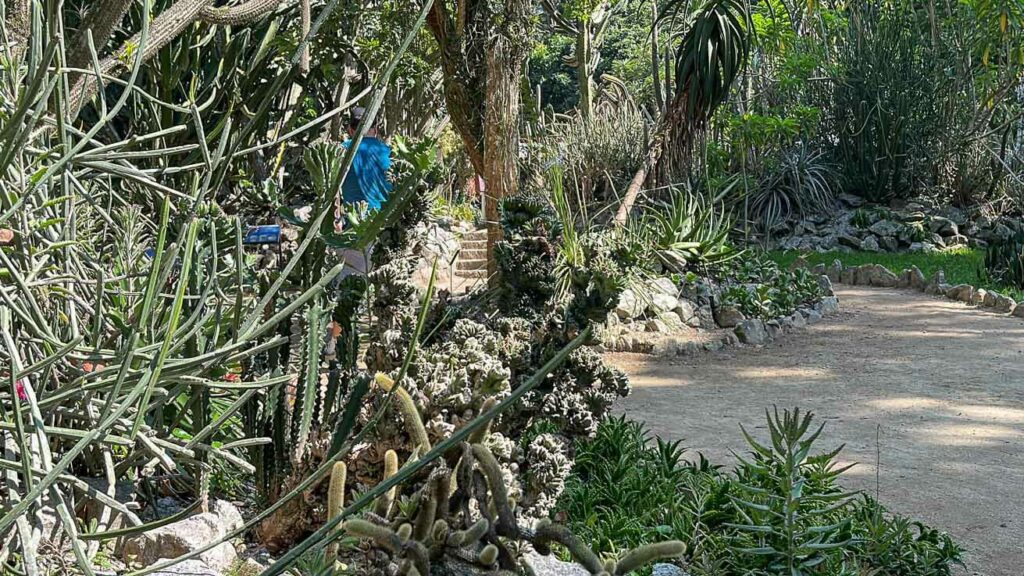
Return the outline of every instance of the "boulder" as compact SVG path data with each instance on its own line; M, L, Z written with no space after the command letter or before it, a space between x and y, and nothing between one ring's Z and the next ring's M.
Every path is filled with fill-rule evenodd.
M1016 308L1016 303L1013 299L1001 294L997 294L993 306L994 310L1001 313L1010 313Z
M735 328L735 333L742 343L754 345L761 345L767 342L768 336L764 322L759 319L747 319L740 322Z
M856 249L860 249L862 240L855 235L848 233L842 233L837 236L837 243L841 246Z
M684 342L676 338L665 338L653 343L653 348L651 352L653 355L661 357L671 357L679 355L683 349Z
M969 237L959 234L953 236L946 239L947 247L964 247L969 246L970 242Z
M783 332L783 326L781 321L777 319L773 319L764 323L765 328L769 340L777 339Z
M716 325L713 312L710 305L701 305L696 311L697 322L694 324L694 327L701 327L709 329L713 329Z
M938 251L935 245L929 242L912 242L908 250L912 253L933 253Z
M679 298L673 311L686 324L693 327L699 327L700 320L696 313L696 308L694 304L685 298Z
M1010 313L1013 317L1024 318L1024 299L1023 301L1018 302L1015 307Z
M723 349L725 345L723 341L719 340L711 340L704 343L703 347L705 351L714 352Z
M834 284L840 282L840 276L843 270L843 266L840 260L836 259L827 269L827 274L830 280Z
M827 275L827 269L824 264L818 264L811 268L811 272L816 275Z
M957 224L948 218L940 216L933 216L929 222L929 228L932 232L944 237L954 236L960 233Z
M151 565L163 558L174 558L194 551L215 540L222 538L228 531L219 516L213 513L202 513L125 539L121 552L122 559L127 562L135 562L145 566ZM223 572L228 570L237 560L237 555L233 546L229 542L225 542L199 555L198 560L213 570Z
M221 572L214 570L200 560L190 559L157 571L151 573L151 576L221 576Z
M900 244L898 240L894 237L882 237L879 241L881 246L884 251L891 252L895 252L899 251Z
M840 274L840 278L839 282L843 284L854 284L856 277L856 268L844 268Z
M878 265L874 274L871 285L876 287L891 288L896 287L899 279L893 272L882 266Z
M982 306L987 307L995 307L999 294L995 292L987 292L983 298L982 302Z
M897 282L896 287L899 288L909 288L911 284L912 280L912 271L909 269L904 269L900 275Z
M988 291L984 289L977 289L974 293L972 299L971 304L978 306L983 305L986 297L988 293Z
M733 328L746 319L745 315L740 311L738 307L730 305L721 306L716 310L714 315L716 324L720 327L725 328Z
M656 317L655 319L648 320L645 324L645 329L647 332L661 334L668 334L672 332L671 328L666 323Z
M803 314L799 311L795 311L789 318L791 323L793 327L798 328L802 328L807 326L807 321Z
M818 287L821 288L821 293L825 296L836 296L836 291L832 287L832 280L827 276L823 274L820 276L818 276Z
M863 205L865 201L861 198L847 193L843 193L836 196L837 200L846 206L850 208L857 208Z
M648 281L646 285L650 295L650 301L647 306L647 311L656 316L666 312L674 310L678 304L679 290L675 284L670 278L660 277Z
M839 308L839 301L837 297L833 296L823 298L815 305L815 309L819 311L825 317L838 312Z
M1003 223L1001 222L994 225L991 230L991 238L995 238L999 241L1005 241L1010 239L1013 235L1013 230Z
M923 290L926 284L926 280L923 273L915 264L910 269L911 274L909 287L919 290Z
M808 324L811 325L815 324L821 321L823 317L822 313L817 310L813 309L809 309L804 312L805 317Z
M639 317L643 312L645 307L639 300L635 293L630 289L625 289L620 293L618 302L614 311L619 318L623 320L630 320Z
M935 272L925 285L924 292L928 294L935 295L943 294L944 290L940 288L940 285L945 284L945 278L943 270L940 270Z
M974 286L967 284L960 284L950 288L945 294L947 298L964 302L969 303L972 301L974 293Z
M860 250L870 252L880 252L881 248L878 239L873 235L869 235L860 242L859 248Z
M873 234L881 238L894 237L898 235L902 228L900 224L892 221L883 219L876 222L869 227L869 231Z

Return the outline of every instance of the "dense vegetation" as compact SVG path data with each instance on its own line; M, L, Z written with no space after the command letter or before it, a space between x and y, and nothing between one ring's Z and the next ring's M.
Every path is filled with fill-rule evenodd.
M830 210L840 192L882 204L922 197L995 218L1024 212L1024 95L1024 11L1004 1L815 3L648 0L5 0L0 6L0 457L0 570L33 576L62 570L91 576L101 566L132 574L166 567L239 538L274 555L264 574L328 574L347 564L359 574L517 573L526 547L570 557L593 574L623 575L680 555L702 573L832 573L883 568L894 574L947 574L960 552L946 536L887 513L879 503L842 493L831 455L809 457L809 420L788 412L771 420L773 439L731 473L683 461L677 444L649 446L636 424L605 420L613 402L630 390L626 375L604 364L593 335L627 288L638 292L653 278L715 294L753 319L784 315L822 296L818 278L743 250L787 222ZM438 261L422 266L424 232L444 229L456 217L486 228L487 288L459 296L437 289ZM245 521L192 550L141 563L114 544L208 510L221 498L245 501ZM339 191L373 122L394 150L391 199L377 212L339 203ZM946 273L983 274L996 287L1024 286L1023 241L1015 236ZM338 251L371 251L371 273L344 275ZM283 236L274 248L245 240L250 227L280 224ZM356 105L365 109L362 124L346 137L346 118ZM550 521L558 501L572 530ZM477 198L465 183L478 175L487 183ZM628 506L617 497L643 486ZM159 513L166 498L178 505L170 515Z

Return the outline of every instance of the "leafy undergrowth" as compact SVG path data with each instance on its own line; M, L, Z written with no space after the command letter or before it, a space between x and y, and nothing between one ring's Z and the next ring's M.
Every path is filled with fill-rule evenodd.
M734 471L726 472L701 457L689 462L679 443L652 438L642 424L621 418L603 421L595 438L579 445L576 466L559 504L559 516L564 516L571 528L600 554L612 556L624 549L673 537L688 544L685 560L691 574L720 576L756 574L799 576L804 575L879 574L909 576L946 576L960 563L961 549L945 534L890 512L866 495L845 493L836 482L843 469L835 465L836 452L812 454L812 445L823 429L810 427L812 415L793 411L769 415L770 441L764 444L747 435L751 453L739 457Z
M1019 301L1024 299L1024 291L996 283L985 277L985 254L983 250L967 249L954 249L945 251L927 254L923 253L885 253L857 252L845 253L836 251L823 253L802 253L795 251L769 251L768 256L786 268L801 255L811 265L823 264L829 265L838 258L845 266L856 266L869 263L882 265L896 273L915 265L928 277L939 269L944 271L947 282L954 285L964 283L988 290L996 290Z

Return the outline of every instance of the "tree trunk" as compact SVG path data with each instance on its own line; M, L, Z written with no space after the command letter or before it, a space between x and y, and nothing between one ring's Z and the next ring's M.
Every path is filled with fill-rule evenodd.
M529 43L526 31L530 15L531 2L527 0L506 0L504 14L497 17L503 20L503 25L492 41L486 56L487 73L484 124L484 166L483 175L486 185L484 196L485 217L488 231L487 252L489 286L498 286L499 278L494 252L495 245L503 238L499 214L499 205L502 199L514 195L518 189L518 157L519 149L518 126L521 98L520 86Z

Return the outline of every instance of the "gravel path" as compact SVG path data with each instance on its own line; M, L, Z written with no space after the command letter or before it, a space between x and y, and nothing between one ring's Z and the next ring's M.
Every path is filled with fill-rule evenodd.
M612 354L608 358L629 373L635 390L618 408L632 418L646 421L655 434L683 442L721 464L733 461L729 451L746 449L737 424L742 423L757 437L765 438L764 410L774 405L811 410L827 424L819 449L846 443L842 461L860 463L845 475L845 486L879 493L881 501L894 510L949 532L965 547L968 573L987 576L1020 576L1024 571L1024 321L913 292L840 286L841 312L820 324L795 332L762 349L732 349L691 359L658 359L637 355Z

